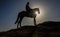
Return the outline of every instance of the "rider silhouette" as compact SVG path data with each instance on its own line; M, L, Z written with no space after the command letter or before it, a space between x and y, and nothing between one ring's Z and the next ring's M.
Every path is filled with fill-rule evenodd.
M27 2L26 7L26 11L29 12L30 12L31 9L29 5L31 3Z

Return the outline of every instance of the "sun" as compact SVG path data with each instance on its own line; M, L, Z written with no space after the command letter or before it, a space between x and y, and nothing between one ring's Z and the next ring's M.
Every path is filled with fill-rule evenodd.
M38 15L38 11L35 11L35 14Z
M38 11L35 11L35 14L38 15Z
M35 11L36 16L37 16L41 15L37 12L39 11Z

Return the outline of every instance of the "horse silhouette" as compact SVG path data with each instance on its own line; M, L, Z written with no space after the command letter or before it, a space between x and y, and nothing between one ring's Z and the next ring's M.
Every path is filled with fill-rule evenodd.
M26 11L22 11L18 13L18 16L16 21L15 24L17 23L17 29L19 24L20 26L21 28L21 23L23 18L26 17L34 18L34 25L36 25L36 19L35 21L36 15L35 11L36 12L37 10L40 15L40 13L39 8L33 8L35 9L30 9L32 10L28 12Z

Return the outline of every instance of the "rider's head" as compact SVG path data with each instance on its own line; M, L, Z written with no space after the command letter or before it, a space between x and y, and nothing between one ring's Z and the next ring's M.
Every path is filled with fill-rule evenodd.
M29 5L29 2L27 2L27 5Z

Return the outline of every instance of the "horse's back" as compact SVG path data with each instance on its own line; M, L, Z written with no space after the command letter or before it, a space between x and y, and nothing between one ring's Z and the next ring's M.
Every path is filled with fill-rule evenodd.
M26 11L22 11L17 14L20 16L25 16L26 15Z
M25 13L27 11L22 11L20 12L18 13L20 14Z

